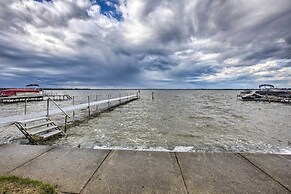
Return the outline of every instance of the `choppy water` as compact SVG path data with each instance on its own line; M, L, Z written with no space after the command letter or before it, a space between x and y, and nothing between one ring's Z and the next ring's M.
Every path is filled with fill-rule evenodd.
M258 102L247 102L236 100L236 94L240 91L196 90L154 90L154 100L151 99L151 91L141 90L141 99L119 107L109 112L103 113L97 117L87 120L76 126L68 129L68 137L57 140L55 144L74 146L102 148L159 150L206 152L244 152L291 153L291 124L290 120L291 116L291 106L286 104ZM72 95L86 96L89 93L93 94L94 91L66 91ZM131 91L119 91L113 90L113 96L119 93L126 93ZM110 92L108 91L101 91L104 97Z

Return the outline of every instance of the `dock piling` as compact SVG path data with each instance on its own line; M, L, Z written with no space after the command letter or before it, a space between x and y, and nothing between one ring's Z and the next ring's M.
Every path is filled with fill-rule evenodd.
M75 97L73 95L72 99L73 103L73 106L75 106ZM75 118L75 111L73 111L73 121Z
M45 116L49 117L49 97L47 100L47 115Z
M88 96L88 111L90 117L90 96Z
M25 106L24 113L26 116L27 112L27 97L25 100Z
M96 103L98 100L98 95L96 93ZM96 105L96 112L98 112L98 105Z

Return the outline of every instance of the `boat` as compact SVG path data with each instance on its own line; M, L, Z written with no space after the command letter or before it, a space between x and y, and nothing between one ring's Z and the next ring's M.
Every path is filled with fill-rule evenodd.
M273 85L269 84L261 84L263 85L259 85L259 89L261 90L257 90L256 93L262 95L274 96L281 97L287 97L287 98L291 97L291 90L289 90L285 88L275 88Z
M278 101L291 98L291 90L286 88L275 88L273 85L269 84L262 84L260 85L259 86L259 90L245 90L238 94L237 97L243 100L255 100L270 101L271 98L274 101Z
M22 96L28 96L43 95L43 91L40 89L38 84L30 84L26 85L26 88L15 88L3 90L0 90L0 97L5 97Z

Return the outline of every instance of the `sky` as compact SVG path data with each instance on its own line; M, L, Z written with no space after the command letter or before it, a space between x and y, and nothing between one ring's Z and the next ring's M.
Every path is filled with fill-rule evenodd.
M272 84L278 87L291 87L291 4L290 0L189 0L59 0L0 0L0 87L22 87L30 83L38 83L42 87L71 88L144 88L188 89L205 88L256 88L261 84Z

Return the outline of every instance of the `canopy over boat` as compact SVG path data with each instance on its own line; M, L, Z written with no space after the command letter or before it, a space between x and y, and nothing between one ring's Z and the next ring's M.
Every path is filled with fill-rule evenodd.
M39 85L37 84L27 84L26 87L33 87L31 86L39 87Z
M263 84L259 85L259 87L260 89L265 88L275 88L273 85L269 84Z

